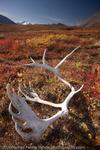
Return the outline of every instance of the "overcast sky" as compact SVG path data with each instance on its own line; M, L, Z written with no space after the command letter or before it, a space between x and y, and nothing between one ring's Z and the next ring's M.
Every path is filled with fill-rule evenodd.
M33 23L62 23L70 25L74 25L78 24L83 20L93 15L98 12L100 12L100 0L0 0L0 14L4 15L16 22L25 21Z

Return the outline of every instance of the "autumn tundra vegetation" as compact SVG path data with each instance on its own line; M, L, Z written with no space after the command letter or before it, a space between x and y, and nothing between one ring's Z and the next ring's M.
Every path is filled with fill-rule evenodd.
M51 125L47 129L44 133L41 141L38 146L59 146L63 147L74 146L82 146L94 148L100 144L99 117L99 111L100 105L99 101L100 97L100 38L100 27L90 28L62 27L54 27L39 25L0 25L0 142L0 146L8 145L23 146L37 146L37 144L32 141L28 143L21 139L15 130L13 121L9 112L8 108L10 101L7 95L6 87L9 82L15 90L16 88L16 93L18 93L17 89L19 84L26 84L31 83L32 87L40 97L40 98L53 103L62 103L63 101L70 91L68 87L57 79L51 71L51 73L42 68L29 67L24 65L31 63L31 58L41 63L42 56L45 48L47 49L46 54L46 62L53 67L57 65L60 61L76 47L80 46L60 67L61 72L65 80L66 80L77 89L82 85L84 85L83 89L79 93L75 94L73 98L70 102L68 107L69 115L59 119ZM38 116L39 118L46 119L54 115L58 110L51 107L43 104L33 103L28 102L32 109Z

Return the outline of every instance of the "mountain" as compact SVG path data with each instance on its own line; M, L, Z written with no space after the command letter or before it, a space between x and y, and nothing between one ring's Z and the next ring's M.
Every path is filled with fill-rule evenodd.
M86 20L82 23L81 24L80 26L83 27L99 27L100 25L100 13L96 13L96 14Z
M18 24L23 25L32 25L32 23L25 21L21 21L23 22L19 22Z
M49 25L57 27L66 27L68 26L62 23L56 23L58 24L54 23L53 24L49 24Z
M0 24L15 24L12 20L5 16L1 15L0 16Z

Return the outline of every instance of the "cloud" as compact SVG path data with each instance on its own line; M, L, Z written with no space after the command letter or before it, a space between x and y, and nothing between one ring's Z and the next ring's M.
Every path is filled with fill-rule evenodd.
M14 21L16 21L17 16L16 18L15 15L9 12L5 11L0 11L0 14L5 16L9 18Z
M60 18L53 17L49 16L42 16L40 17L49 21L58 22L63 22L64 20Z

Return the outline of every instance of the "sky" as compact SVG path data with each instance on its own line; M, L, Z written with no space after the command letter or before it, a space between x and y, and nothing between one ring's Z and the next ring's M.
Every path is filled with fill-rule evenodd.
M24 21L36 24L40 24L59 23L63 23L67 25L76 25L98 12L100 12L100 0L0 0L0 14L4 15L8 17L13 20L13 21L18 22Z

